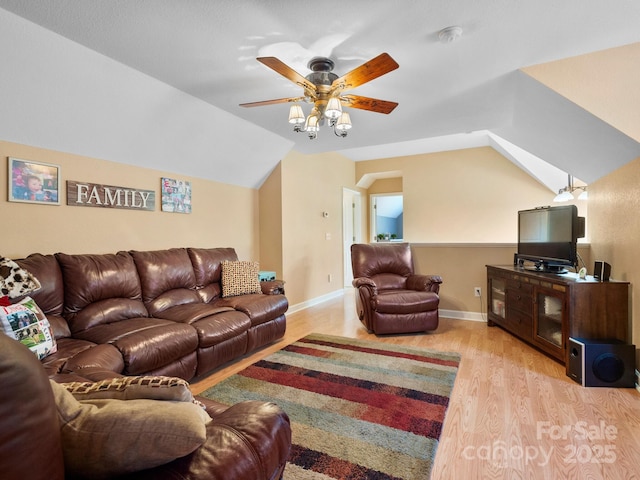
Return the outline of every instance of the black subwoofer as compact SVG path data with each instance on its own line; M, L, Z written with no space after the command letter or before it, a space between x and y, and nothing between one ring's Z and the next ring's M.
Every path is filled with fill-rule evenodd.
M588 387L635 387L635 346L616 340L592 340L577 338L569 338L569 363L568 376L581 385Z

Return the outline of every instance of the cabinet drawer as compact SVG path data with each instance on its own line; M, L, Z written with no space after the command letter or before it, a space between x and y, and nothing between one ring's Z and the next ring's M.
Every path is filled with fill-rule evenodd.
M531 340L533 335L533 319L530 313L528 314L517 310L515 311L511 311L508 315L508 323L511 330L517 335L528 340Z
M532 316L533 312L533 299L531 290L521 290L507 289L506 295L507 313L510 316L514 310L519 311Z
M507 283L507 289L517 291L521 293L527 294L531 294L533 290L533 285L529 284L531 283L521 281L517 279L510 279Z

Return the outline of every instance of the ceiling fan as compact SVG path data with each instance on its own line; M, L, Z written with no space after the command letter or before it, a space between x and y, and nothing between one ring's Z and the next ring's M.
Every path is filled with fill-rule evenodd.
M351 126L349 114L342 111L342 106L355 108L385 114L390 114L399 103L361 96L343 93L399 68L398 64L388 53L383 53L340 77L332 72L335 63L327 57L313 57L307 65L313 71L305 77L300 74L275 57L260 57L256 60L303 88L304 96L285 98L239 104L243 107L253 107L293 102L289 116L289 123L294 124L294 132L308 132L310 139L316 138L319 127L326 118L337 136L345 137ZM305 102L314 104L310 114L306 119L298 102Z

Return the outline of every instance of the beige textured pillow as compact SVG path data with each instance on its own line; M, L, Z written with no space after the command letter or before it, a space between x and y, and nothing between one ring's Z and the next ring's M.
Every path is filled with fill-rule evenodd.
M221 261L222 271L222 275L221 279L222 287L222 296L227 297L247 294L258 293L262 292L259 280L259 262L251 261Z
M137 400L119 400L109 399L78 401L63 386L50 381L58 409L66 471L69 475L99 479L155 467L191 453L206 441L206 425L211 419L202 408L192 402L176 402L141 399Z
M60 384L78 400L101 399L117 399L121 400L146 399L193 402L194 398L187 381L177 377L159 376L133 376L129 377L118 377L96 382L73 382Z

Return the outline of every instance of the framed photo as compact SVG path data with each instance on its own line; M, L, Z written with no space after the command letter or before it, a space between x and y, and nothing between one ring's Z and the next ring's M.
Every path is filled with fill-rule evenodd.
M53 205L60 205L60 167L56 165L9 157L8 162L8 200L14 202L20 202Z
M191 182L161 177L161 199L162 204L161 208L163 212L182 213L188 214L191 213L192 206L191 199Z

